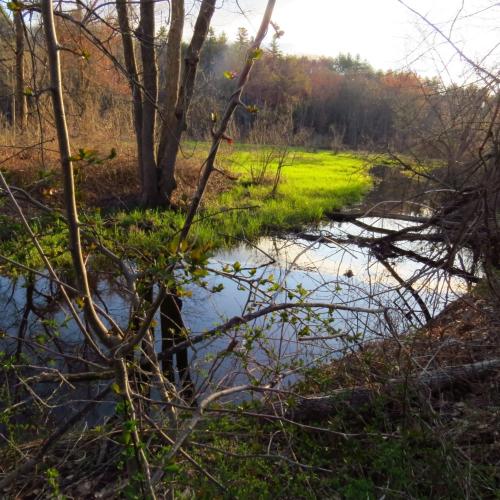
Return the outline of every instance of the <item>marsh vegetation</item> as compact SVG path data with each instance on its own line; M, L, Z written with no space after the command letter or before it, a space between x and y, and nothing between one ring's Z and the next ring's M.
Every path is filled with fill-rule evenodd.
M0 47L9 57L0 60L0 191L0 496L7 498L496 498L499 489L498 462L500 251L499 209L500 171L498 72L467 57L439 27L421 15L418 19L453 50L475 78L460 85L410 72L378 71L358 56L314 58L285 54L280 47L284 32L273 17L276 0L268 0L254 34L241 27L235 42L210 28L218 5L214 0L168 2L168 24L158 25L162 2L44 2L0 2Z

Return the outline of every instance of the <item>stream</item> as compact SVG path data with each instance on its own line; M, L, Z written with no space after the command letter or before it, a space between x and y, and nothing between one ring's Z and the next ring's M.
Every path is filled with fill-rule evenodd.
M467 280L405 257L391 257L385 260L403 280L409 281L422 302L416 301L414 292L402 287L383 263L367 248L356 245L355 237L380 235L351 222L325 222L320 226L306 231L308 240L299 234L264 237L251 244L243 242L228 250L219 250L210 260L206 287L191 286L192 297L183 299L182 315L191 335L200 334L228 320L270 304L301 300L372 309L388 308L389 326L385 315L338 310L314 309L314 315L302 310L293 310L254 320L246 326L208 339L189 349L191 375L198 393L242 383L269 383L276 387L285 388L298 379L300 371L319 362L325 362L360 348L364 343L411 330L425 324L422 301L432 317L446 305L468 290ZM23 317L27 290L23 281L0 277L0 330L3 334L1 350L13 355L17 347L16 337L22 329L25 340L22 350L33 366L52 366L67 372L83 371L86 366L80 362L66 363L58 351L70 352L76 356L85 356L88 349L81 334L67 314L55 305L51 314L43 321L31 312ZM119 324L126 324L129 313L127 299L110 280L103 279L97 284L96 303L106 308ZM366 217L359 220L364 224L387 230L397 230L418 224L391 218ZM441 243L406 241L398 243L398 247L433 257L440 249ZM46 307L51 285L47 280L40 279L35 283L34 305ZM454 266L469 271L471 266L471 256L463 250L456 255ZM79 388L79 398L90 397L98 384L86 384ZM349 243L311 241L311 235L340 239ZM377 191L387 199L386 184L382 183L369 197L371 204ZM156 327L155 342L157 350L161 350L160 333ZM47 384L52 391L58 384Z

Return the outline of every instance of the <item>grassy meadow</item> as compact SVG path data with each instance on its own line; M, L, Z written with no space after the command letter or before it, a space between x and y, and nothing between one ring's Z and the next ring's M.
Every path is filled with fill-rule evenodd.
M372 184L362 157L347 153L337 154L327 151L310 152L296 148L291 151L283 168L281 179L274 193L273 188L277 165L276 158L271 161L259 182L255 182L255 171L260 171L262 157L273 152L270 147L243 145L225 145L221 149L217 166L230 176L231 180L216 171L213 175L216 186L210 186L190 234L190 246L204 251L233 245L239 239L253 239L266 234L289 231L320 222L330 212L360 200ZM80 204L82 222L89 227L121 255L125 252L132 258L152 258L161 266L166 255L176 247L176 239L185 217L184 210L145 210L141 208L102 211L84 203ZM62 267L70 266L69 254L62 250L66 247L67 229L64 222L48 215L43 215L32 221L45 248L53 248L55 262ZM0 237L2 247L11 257L36 268L42 264L35 249L28 244L20 243L18 224L5 219ZM187 143L183 151L188 158L194 184L209 147L208 143ZM189 202L189 194L181 191L186 206ZM103 165L92 168L103 170L103 176L108 166ZM116 157L113 166L120 162L120 157ZM115 185L121 178L116 174ZM225 179L221 186L220 179Z
M276 158L270 162L264 175L260 182L254 182L251 171L259 171L262 156L270 152L269 148L259 148L245 145L236 147L224 146L217 165L234 179L226 189L213 196L209 194L204 201L203 209L192 229L191 236L198 244L209 244L216 247L232 245L235 238L253 239L261 235L281 231L289 231L320 222L330 212L359 201L370 187L371 182L363 159L349 153L335 154L327 151L309 152L296 148L290 153L282 172L281 179L273 195L273 186L277 168ZM128 237L141 247L142 238L155 239L160 246L172 228L181 227L184 217L182 212L166 212L135 210L125 213L117 214L119 225L133 226L137 229ZM196 146L193 156L201 166L208 145ZM149 226L154 226L156 230L145 235L137 226L138 222L143 226L145 222Z
M273 197L272 192L273 182L277 166L276 161L272 161L264 182L260 184L252 183L250 169L256 155L263 154L249 149L242 149L234 153L229 163L231 171L241 176L233 188L221 194L211 205L210 210L241 206L245 204L255 205L259 208L231 214L228 229L233 228L239 232L244 231L249 238L270 230L287 230L299 228L307 224L319 222L330 212L360 200L370 185L369 176L365 173L364 160L349 154L334 154L328 151L312 152L297 150L292 151L287 164L283 167L281 180Z

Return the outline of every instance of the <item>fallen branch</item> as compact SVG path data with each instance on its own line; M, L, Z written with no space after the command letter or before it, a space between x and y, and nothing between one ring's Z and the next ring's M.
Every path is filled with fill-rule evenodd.
M329 310L339 310L370 314L385 314L386 308L374 309L332 303L332 304L320 302L300 302L298 303L285 303L272 305L242 316L235 316L225 323L217 327L198 335L192 337L163 352L161 357L174 353L215 336L247 323L261 317L280 311L291 309L306 309L321 308Z
M338 238L333 236L302 233L295 236L306 241L318 243L331 243L341 245L355 245L361 247L372 249L378 258L389 258L406 257L435 269L442 269L451 275L459 276L472 283L479 283L479 278L464 270L448 264L448 259L441 259L436 261L410 250L406 250L399 247L388 241L384 238L370 238L350 235L346 238ZM399 241L433 241L423 235L411 235L407 234Z
M361 412L371 409L374 403L380 394L386 394L388 403L392 400L391 396L398 397L402 387L408 386L418 390L422 390L433 393L438 393L458 385L466 384L483 379L496 373L500 368L500 358L470 364L444 368L402 378L391 379L379 388L359 387L335 390L330 394L306 398L299 401L296 407L289 410L287 417L302 422L320 421L331 418L342 411L348 410L356 412Z
M416 216L386 212L357 211L353 211L351 212L333 212L329 214L329 219L338 222L353 222L360 218L368 218L392 219L410 222L423 223L429 222L430 218L428 217Z
M91 371L78 373L62 373L56 370L49 372L43 372L37 375L31 376L23 381L27 383L42 383L65 382L86 382L100 380L108 380L114 378L115 374L114 370Z

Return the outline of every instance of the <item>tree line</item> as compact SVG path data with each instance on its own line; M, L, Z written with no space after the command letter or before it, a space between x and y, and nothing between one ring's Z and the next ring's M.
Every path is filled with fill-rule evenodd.
M135 133L142 204L150 206L167 205L176 186L175 165L181 140L185 138L210 140L218 117L222 115L228 100L237 88L240 64L254 43L245 28L239 28L235 41L230 41L225 33L216 33L210 26L215 2L202 2L191 40L186 43L184 35L184 8L173 9L170 29L156 25L154 5L147 2L136 8L117 1L113 9L77 3L77 8L63 7L56 10L56 24L63 49L61 56L63 87L69 113L86 121L102 120L121 109ZM494 107L494 96L489 88L478 84L455 86L436 78L428 79L408 71L377 71L366 61L350 54L316 58L286 54L279 48L284 32L274 21L270 27L272 41L251 56L260 60L245 91L244 102L239 102L227 138L245 141L252 140L251 130L263 115L270 114L289 124L286 141L294 145L318 148L365 150L412 154L416 157L444 160L451 166L468 151L483 133ZM6 123L25 127L26 116L34 116L36 107L44 104L47 77L44 54L44 35L36 16L37 6L10 2L0 15L0 38L5 56L0 62L4 69L0 77L0 109Z

